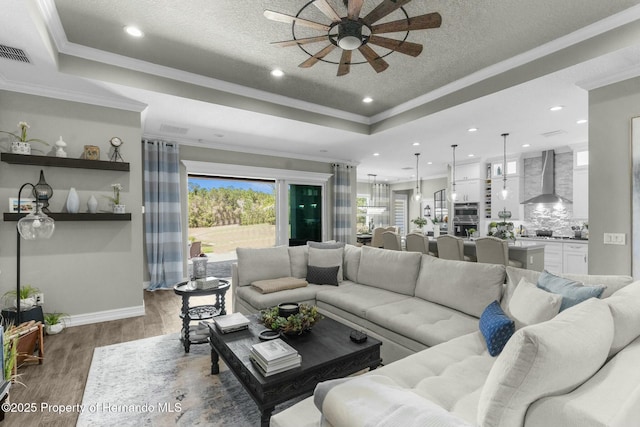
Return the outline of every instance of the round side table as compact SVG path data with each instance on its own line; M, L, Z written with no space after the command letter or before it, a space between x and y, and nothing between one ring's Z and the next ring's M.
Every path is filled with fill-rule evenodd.
M187 281L179 283L174 286L174 292L182 297L182 306L180 316L182 320L181 340L184 346L185 352L189 352L191 344L200 344L208 342L206 338L195 340L190 339L190 322L210 319L216 316L226 314L225 301L225 295L230 286L229 280L219 279L219 286L214 288L200 289L194 287L193 282ZM214 304L205 305L201 305L190 307L189 302L189 298L193 296L207 296L210 295L215 295L216 300Z

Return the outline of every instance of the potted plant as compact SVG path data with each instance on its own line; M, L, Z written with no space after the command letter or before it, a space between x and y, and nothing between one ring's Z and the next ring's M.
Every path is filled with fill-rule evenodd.
M120 193L123 188L121 184L117 183L111 185L113 192L113 197L109 197L113 204L113 213L120 214L125 214L125 205L120 203Z
M48 146L49 144L42 140L34 138L27 139L27 129L31 128L28 123L24 121L20 121L17 126L20 129L19 133L15 133L6 131L0 131L1 132L12 136L16 141L12 141L11 148L12 153L17 154L31 154L31 149L30 142L39 142L44 144Z
M66 327L65 319L69 317L68 314L64 313L55 312L53 313L46 313L44 316L45 327L45 331L47 335L52 335L60 333Z
M427 219L422 217L418 217L410 221L417 225L419 229L422 229L427 223Z
M20 289L20 303L21 311L28 310L35 306L37 302L37 296L40 292L39 289L30 285L23 285ZM5 301L5 306L7 306L7 303L12 304L13 308L17 308L17 291L8 291L2 296ZM10 299L10 301L6 301Z
M280 307L277 306L261 311L260 316L260 322L273 331L279 331L287 335L301 335L310 331L313 325L324 317L318 311L316 306L312 306L305 304L299 304L299 309L296 314L292 314L285 318L280 315Z

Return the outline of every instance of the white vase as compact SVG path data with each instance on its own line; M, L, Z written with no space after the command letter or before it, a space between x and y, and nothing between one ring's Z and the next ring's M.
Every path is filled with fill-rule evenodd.
M91 213L95 213L97 212L98 202L94 195L91 195L87 203L88 212Z
M125 212L126 205L120 204L114 204L113 207L113 213L118 214L124 214Z
M78 213L79 211L79 206L80 206L78 193L76 191L74 187L71 187L69 191L69 192L66 203L66 208L68 213Z
M31 147L29 143L28 142L24 142L14 141L11 145L11 149L12 153L17 154L23 154L27 155L31 154Z
M20 300L20 311L23 311L28 310L35 306L37 302L35 297L29 297ZM14 298L13 303L13 307L17 309L17 302Z
M57 323L59 324L49 325L45 325L45 331L47 335L52 335L60 333L64 329L64 325L61 323Z

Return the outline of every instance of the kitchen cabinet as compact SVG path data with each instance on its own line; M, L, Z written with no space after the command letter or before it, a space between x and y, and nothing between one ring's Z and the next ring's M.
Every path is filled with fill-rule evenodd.
M464 164L456 165L455 175L456 181L456 186L459 181L474 180L478 180L480 177L480 167L479 163L471 163L469 164Z
M563 243L563 273L582 274L588 274L588 245L584 244L579 244Z
M546 270L552 273L559 274L563 273L563 242L545 242L544 257L544 265Z
M471 179L473 180L456 181L456 189L457 197L456 202L460 203L469 202L480 203L480 180L476 179Z

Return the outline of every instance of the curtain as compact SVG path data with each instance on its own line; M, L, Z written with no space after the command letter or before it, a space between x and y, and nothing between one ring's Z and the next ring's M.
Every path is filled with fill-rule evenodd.
M153 141L143 140L144 170L145 238L147 259L150 276L150 284L148 290L170 288L182 280L183 276L182 230L180 192L179 157L177 144L160 141Z
M334 239L339 242L352 243L352 228L351 181L351 166L338 164L333 164L334 176L335 178L334 183Z

